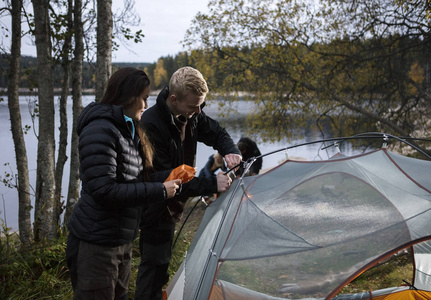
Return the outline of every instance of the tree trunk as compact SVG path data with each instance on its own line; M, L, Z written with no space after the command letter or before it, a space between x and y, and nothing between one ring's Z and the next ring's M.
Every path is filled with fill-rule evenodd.
M36 196L35 203L34 233L36 241L51 240L56 237L57 229L57 224L54 216L55 198L55 178L54 174L55 164L54 113L53 81L52 58L52 47L50 37L49 8L49 0L32 0L34 13L35 29L35 36L37 55L38 90L39 110L39 128L37 158Z
M64 172L64 166L68 158L66 153L68 132L67 111L67 101L69 92L70 80L70 68L71 62L69 58L69 53L71 48L73 29L73 0L68 0L67 23L67 31L62 50L62 58L61 65L63 72L62 92L61 94L59 106L60 118L60 129L59 146L57 159L57 163L55 169L55 185L56 189L55 196L56 199L54 215L57 224L60 225L60 217L63 211L63 206L64 202L61 201L63 172Z
M73 126L71 136L71 148L70 171L68 193L66 209L64 218L64 222L66 225L68 221L74 206L78 200L79 196L80 183L79 170L78 136L76 130L78 118L82 110L82 74L84 51L83 36L82 9L82 0L75 0L74 11L74 26L75 38L74 61L72 65L72 87L73 109Z
M96 75L96 101L100 100L104 92L106 84L111 74L112 48L112 33L113 27L112 4L112 0L97 0L97 52Z
M30 187L28 165L28 161L23 131L22 130L22 123L19 102L19 78L21 47L21 18L22 0L12 0L12 36L10 62L10 69L8 87L8 104L10 115L12 136L14 141L18 178L18 187L19 210L18 216L19 224L19 235L22 243L27 244L32 241L31 218L31 210Z

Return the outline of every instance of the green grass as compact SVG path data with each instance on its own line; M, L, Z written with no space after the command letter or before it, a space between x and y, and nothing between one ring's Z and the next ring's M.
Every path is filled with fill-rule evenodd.
M10 234L6 232L1 240L0 249L0 299L72 299L72 291L69 279L69 275L65 260L66 236L61 236L56 240L52 242L45 242L29 246L25 246L20 243L17 234Z
M412 284L413 272L413 267L411 261L412 257L408 254L402 254L388 261L368 270L344 287L340 292L345 294L363 292L371 291L384 288L400 286L405 284L404 280Z
M36 244L26 247L20 244L19 239L16 233L11 233L3 227L3 234L0 240L0 300L6 299L10 300L21 299L73 299L73 294L65 257L67 234L62 235L54 241ZM411 282L412 274L412 269L409 255L404 255L373 268L364 273L345 287L340 293L356 293L404 284L403 279ZM198 204L183 228L174 248L169 271L172 277L180 265L191 243L205 211L205 206ZM133 300L138 266L140 262L138 240L134 244L129 298ZM184 219L192 207L191 203L186 208ZM241 276L253 276L244 272ZM177 224L178 231L182 224ZM264 285L272 285L267 281ZM257 286L263 282L256 282Z

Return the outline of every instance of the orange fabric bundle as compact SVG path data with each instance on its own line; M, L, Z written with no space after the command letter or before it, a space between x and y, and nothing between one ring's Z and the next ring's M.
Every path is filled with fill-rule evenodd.
M191 180L194 176L196 172L195 168L185 164L183 164L173 170L165 181L170 181L176 179L181 179L182 183L182 184L186 183Z

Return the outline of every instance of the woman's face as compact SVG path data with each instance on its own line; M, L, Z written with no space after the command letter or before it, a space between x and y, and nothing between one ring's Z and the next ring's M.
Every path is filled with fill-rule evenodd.
M123 111L125 115L131 118L135 121L139 122L143 113L146 108L148 108L147 100L149 96L150 89L151 88L147 87L140 96L137 102L132 107L128 108Z

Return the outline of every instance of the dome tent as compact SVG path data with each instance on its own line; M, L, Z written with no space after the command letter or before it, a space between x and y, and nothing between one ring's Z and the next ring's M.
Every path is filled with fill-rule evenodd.
M289 160L261 175L236 179L229 190L209 206L182 265L170 283L167 291L168 299L333 299L431 299L431 161L411 158L396 154L383 148L367 153L350 157L339 155L327 160L315 161L297 161ZM345 285L368 269L403 249L411 250L415 275L408 280L413 285L365 293L336 295Z

